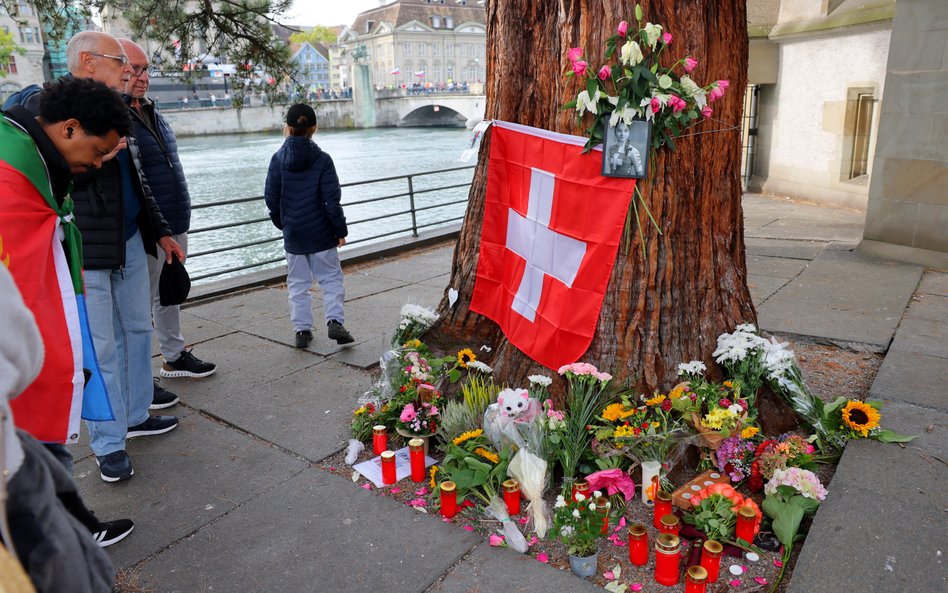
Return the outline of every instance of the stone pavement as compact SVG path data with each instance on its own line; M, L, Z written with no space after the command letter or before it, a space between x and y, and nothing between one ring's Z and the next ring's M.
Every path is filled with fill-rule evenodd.
M358 340L351 347L338 347L318 332L309 351L294 350L284 287L261 287L188 307L183 314L186 338L196 345L197 356L219 363L218 374L203 380L164 380L164 385L181 395L179 428L171 434L128 443L137 475L126 483L103 484L86 445L77 446L76 480L89 505L105 518L132 517L137 531L108 550L118 568L132 570L132 581L147 590L163 593L209 591L375 591L417 593L596 591L598 587L509 550L491 548L477 536L362 489L313 465L344 447L353 401L372 384L372 371L405 302L434 306L444 294L454 245L443 245L347 271L347 325ZM854 249L862 234L863 214L747 194L744 199L748 279L763 330L888 354L873 388L873 395L888 402L884 418L892 429L925 435L905 448L860 442L848 448L795 572L790 591L937 591L944 587L946 416L948 274L863 258Z

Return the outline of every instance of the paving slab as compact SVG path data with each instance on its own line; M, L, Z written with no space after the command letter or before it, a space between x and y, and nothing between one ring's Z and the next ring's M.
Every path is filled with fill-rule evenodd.
M895 338L899 348L915 352L948 359L948 326L944 323L938 323L939 319L920 317L910 318L907 313L902 320ZM943 320L948 320L946 315Z
M128 449L136 474L128 481L108 485L101 480L94 458L76 463L75 478L84 501L97 515L106 519L128 517L136 523L136 529L121 545L107 548L116 568L126 568L161 550L305 469L308 464L257 439L197 414L182 415L178 429L165 435L129 440Z
M453 254L454 246L450 245L414 254L409 258L400 258L386 261L365 270L368 274L379 277L402 281L408 281L414 283L422 282L443 274L451 269L451 261Z
M795 277L801 273L807 266L808 262L804 260L755 255L746 257L746 263L748 275L767 276L786 279L790 279Z
M346 270L345 273L344 283L346 292L346 301L350 301L410 284L408 280L394 279L383 277L369 273L365 267L352 271ZM314 294L314 300L321 299L321 295ZM315 290L318 290L318 284Z
M892 348L886 356L870 389L870 398L888 401L902 401L932 408L944 408L946 404L946 386L948 386L948 358L933 356L899 348Z
M424 285L429 286L446 290L449 285L451 278L451 273L449 272L424 281L420 283ZM450 263L447 269L450 270Z
M201 408L211 402L235 394L253 390L262 385L302 369L322 362L324 358L311 353L299 350L242 332L237 332L206 342L207 351L215 353L214 358L219 370L213 375L200 379L178 378L161 380L163 386L178 394L182 401L196 408ZM154 371L157 377L158 359L153 359Z
M395 501L355 487L348 481L315 469L304 472L232 512L139 566L138 583L144 588L152 587L164 593L284 591L419 593L426 589L470 550L481 538L422 513L412 511Z
M781 239L762 237L757 238L751 237L745 237L745 251L747 256L765 256L780 257L786 259L792 259L813 260L819 255L828 243L828 241Z
M252 390L214 401L205 406L206 411L266 441L293 452L302 457L315 462L331 455L343 448L350 437L349 426L352 411L356 406L356 398L370 386L372 381L370 374L337 362L326 361L259 386Z
M928 269L924 273L918 288L918 293L935 295L944 297L948 297L948 272Z
M944 296L917 291L906 311L904 317L909 320L919 320L931 322L943 322L948 319L948 295Z
M832 343L884 353L889 346L903 312L917 285L922 271L920 267L867 258L850 251L824 251L798 276L781 289L758 309L759 326L766 331L818 338Z
M197 316L185 310L180 312L182 334L186 342L186 348L190 349L202 343L234 332L235 329ZM199 358L214 361L212 352L205 352L203 348L199 348L195 355ZM156 336L153 331L152 338L152 348L153 356L161 355Z
M514 550L492 547L485 544L480 544L440 581L428 589L427 593L545 593L556 592L587 593L602 592L603 589L573 575L567 570L559 570L546 564L541 563L531 556L518 553ZM599 567L601 573L610 568Z
M251 290L218 300L188 308L188 312L200 318L212 321L234 329L241 329L253 323L257 323L263 320L273 320L283 315L288 315L288 304L285 290L264 287Z
M747 284L755 307L758 307L774 294L788 282L788 279L766 276L748 275Z

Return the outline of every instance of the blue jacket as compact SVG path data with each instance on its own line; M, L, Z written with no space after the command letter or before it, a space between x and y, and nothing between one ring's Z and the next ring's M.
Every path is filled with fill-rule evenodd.
M189 231L191 214L191 204L189 192L183 169L178 155L176 138L170 126L150 100L142 99L142 114L135 109L131 109L134 134L138 144L141 161L141 168L147 180L154 198L162 215L167 222L173 234L181 234Z
M271 159L267 176L264 195L271 219L276 227L283 231L285 251L294 254L309 254L327 250L338 245L338 239L348 236L344 213L340 203L341 191L338 177L331 158L309 139L302 137L289 136Z

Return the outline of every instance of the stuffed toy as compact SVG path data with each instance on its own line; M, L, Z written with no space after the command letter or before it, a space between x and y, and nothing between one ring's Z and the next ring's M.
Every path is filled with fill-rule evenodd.
M529 392L525 389L512 389L508 388L501 391L498 396L498 404L501 415L506 418L511 419L519 423L525 423L532 422L540 412L540 405L537 400L529 397Z

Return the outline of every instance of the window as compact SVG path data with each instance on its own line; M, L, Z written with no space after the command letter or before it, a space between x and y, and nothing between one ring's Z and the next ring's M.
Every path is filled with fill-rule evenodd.
M454 65L450 63L447 67L446 73L446 77L449 81L453 81L454 77Z
M411 56L412 54L412 47L411 43L404 43L403 46L403 54L406 56Z
M869 148L870 144L875 101L873 89L865 88L850 88L848 92L848 97L845 124L845 149L842 176L843 180L851 180L868 174Z
M436 43L432 45L432 56L440 56L441 54L441 46Z
M446 56L451 57L455 56L454 55L454 44L452 43L447 43L445 47L445 52Z
M419 56L425 56L426 54L426 44L424 43L417 43L417 51Z
M370 34L374 26L375 22L370 20L366 22L366 27L365 32Z
M13 75L17 74L17 69L15 59L13 55L10 55L6 63L4 64L0 64L0 70L2 70L9 74Z
M444 20L444 27L447 29L452 29L454 28L453 21L453 17L449 16L446 16Z
M441 17L437 15L433 15L430 19L432 28L436 28L434 29L440 28L441 22Z
M32 27L19 27L20 42L28 44L34 44L34 31Z

